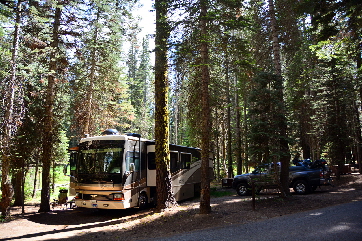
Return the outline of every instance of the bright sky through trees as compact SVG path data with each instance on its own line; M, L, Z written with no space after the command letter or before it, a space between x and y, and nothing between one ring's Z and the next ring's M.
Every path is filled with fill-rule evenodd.
M141 34L143 35L150 34L154 34L155 32L155 13L153 10L152 12L153 8L154 1L150 0L140 0L140 2L142 5L142 6L137 13L137 14L141 16L142 18L140 25L143 28Z
M136 15L140 16L141 20L140 21L141 32L138 35L138 39L140 40L147 36L149 37L149 48L152 52L154 48L154 37L156 25L155 24L155 12L153 7L154 1L152 0L140 0L140 7L135 14ZM151 56L151 62L153 65L154 61L154 53L152 53Z

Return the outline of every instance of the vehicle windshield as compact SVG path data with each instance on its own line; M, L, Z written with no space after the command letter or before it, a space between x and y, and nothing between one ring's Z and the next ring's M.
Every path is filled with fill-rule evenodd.
M123 148L112 148L108 149L98 149L82 150L80 155L79 162L79 166L78 173L86 173L90 174L99 173L121 173L122 171Z
M94 141L90 142L86 142L80 143L79 147L79 151L74 158L73 163L71 160L71 170L74 170L74 174L78 181L78 182L89 183L100 182L104 182L121 183L122 175L125 170L122 170L122 166L124 153L124 140L100 140Z

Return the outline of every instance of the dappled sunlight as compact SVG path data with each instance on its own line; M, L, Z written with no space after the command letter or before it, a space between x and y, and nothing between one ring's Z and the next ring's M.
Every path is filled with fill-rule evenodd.
M357 189L355 188L347 188L349 189L345 188L341 188L336 191L331 191L328 193L335 194L342 194L346 192L356 191L355 190Z
M355 191L357 189L355 188L351 188L345 189L347 188L343 188L339 190L343 192Z
M362 200L362 197L356 197L356 199L352 200L353 202L360 201Z
M228 200L224 201L225 204L236 203L244 202L246 200L244 199L230 199L232 200Z
M176 208L179 210L184 210L182 211L186 210L195 209L199 207L199 202L189 202L191 203L183 204L180 205Z
M349 230L351 230L353 225L352 223L344 223L342 224L341 224L334 226L329 229L325 230L327 232L332 233L337 232L341 232Z
M324 214L320 212L315 212L317 213L311 213L310 216L319 216Z

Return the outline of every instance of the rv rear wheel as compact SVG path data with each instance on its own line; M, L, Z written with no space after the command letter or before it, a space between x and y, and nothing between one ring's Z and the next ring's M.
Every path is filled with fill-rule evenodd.
M144 209L146 208L148 203L148 199L146 193L140 193L139 200L139 205L138 205L140 209Z

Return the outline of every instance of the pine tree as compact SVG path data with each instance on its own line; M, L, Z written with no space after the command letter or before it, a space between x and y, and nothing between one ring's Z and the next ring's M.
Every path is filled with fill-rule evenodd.
M131 123L130 129L134 132L140 133L144 137L152 138L153 130L153 126L152 121L151 114L153 107L153 93L151 90L151 70L150 59L149 40L147 36L142 39L142 44L135 43L135 41L132 41L127 63L128 71L128 75L129 91L130 101L134 109L135 119Z
M60 0L57 3L58 6L54 8L54 20L52 28L52 40L51 45L49 67L48 82L46 90L45 109L45 114L43 122L42 157L42 181L41 202L39 212L46 212L50 211L50 170L51 166L52 156L54 137L54 109L56 92L56 81L58 66L57 62L58 62L57 53L59 46L59 30L62 12L61 5L64 3Z
M94 1L82 3L78 14L85 17L79 22L72 23L77 32L85 32L83 35L78 37L74 45L74 49L75 55L73 56L72 63L70 70L72 72L71 85L73 97L73 116L71 130L76 140L85 134L94 134L99 133L102 129L113 128L117 128L121 131L125 132L129 130L130 124L134 118L134 111L130 103L130 97L128 92L129 84L125 75L125 67L119 65L124 62L124 54L123 46L129 35L132 35L137 26L132 23L132 17L131 12L134 7L134 2L125 2L102 0L94 0Z
M343 165L343 164L351 159L350 154L351 146L356 145L352 148L355 157L361 167L361 147L355 140L354 144L348 136L353 136L353 139L357 140L361 139L360 134L356 129L360 129L360 123L356 122L359 118L355 116L352 119L348 118L352 115L347 115L346 118L342 118L344 111L348 110L352 113L357 114L353 111L355 103L360 93L361 53L361 47L359 43L361 27L361 23L358 19L362 10L360 4L354 1L346 1L312 2L313 9L309 11L312 17L312 28L314 36L317 41L311 48L318 58L318 66L320 69L320 83L324 91L320 95L323 99L325 104L329 106L333 111L325 111L327 122L325 125L325 146L329 145L328 152L329 156L334 164L338 164L337 178ZM354 62L357 68L350 66L350 62ZM355 123L354 127L347 123ZM339 130L344 126L344 131Z
M14 115L18 113L14 113L15 91L19 87L19 82L16 77L17 73L17 61L19 46L19 30L21 22L21 9L20 7L22 3L21 1L17 1L15 8L15 17L12 49L11 66L10 76L7 79L7 84L3 87L5 88L4 105L4 116L2 125L1 152L2 156L1 187L2 196L0 204L0 211L3 216L8 216L10 209L10 204L12 200L13 196L13 189L10 180L10 154L12 137L14 130L16 127Z
M172 191L170 175L169 136L168 89L169 91L167 75L167 61L168 41L170 30L167 15L169 7L169 0L156 0L155 3L156 15L155 62L155 136L156 144L155 148L156 158L156 167L157 207L157 211L161 211L166 208L176 204Z
M276 96L278 97L278 105L279 107L276 112L278 124L279 136L278 140L279 144L279 160L281 164L280 179L281 188L281 192L283 197L287 197L289 194L289 163L290 161L289 146L287 134L287 125L285 108L284 99L284 90L283 85L280 55L280 49L277 30L276 21L275 10L273 0L269 0L269 13L271 29L273 50L273 58L275 73L281 77L275 79L275 83L274 85L277 90Z
M208 24L208 0L200 0L200 25L201 41L200 45L201 75L201 104L202 108L201 125L201 156L202 160L201 169L201 180L200 213L203 214L207 214L211 212L210 199L210 175L209 166L210 144L211 118L210 114L209 93L209 84L210 80L209 69L209 50L208 46L207 41L209 35Z

